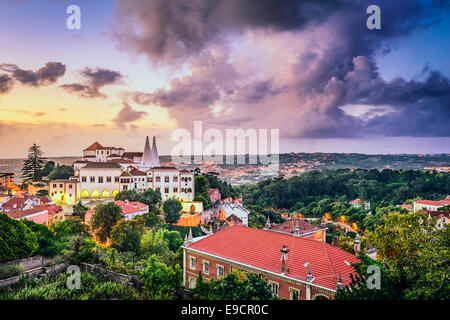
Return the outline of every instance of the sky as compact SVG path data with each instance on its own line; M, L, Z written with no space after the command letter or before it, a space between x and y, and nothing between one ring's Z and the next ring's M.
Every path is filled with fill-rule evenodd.
M0 0L0 158L24 157L31 143L39 144L47 156L77 156L95 140L106 146L122 147L129 151L142 151L146 135L157 136L159 154L169 154L176 143L170 139L173 131L181 127L192 132L194 121L202 121L204 129L216 129L224 133L228 129L279 129L279 152L433 153L450 153L450 0L399 0L395 1L365 0L124 0ZM81 30L73 30L66 28L66 8L77 4L81 10ZM368 30L366 8L374 3L381 8L381 30Z

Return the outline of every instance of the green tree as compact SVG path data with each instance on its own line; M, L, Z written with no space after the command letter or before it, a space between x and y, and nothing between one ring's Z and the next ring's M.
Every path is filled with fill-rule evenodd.
M148 265L142 273L142 278L146 291L147 297L152 300L171 299L170 293L171 289L180 290L182 283L182 271L178 264L173 268L168 266L159 259L156 255L151 255L148 260Z
M47 161L47 162L44 167L42 171L42 176L44 177L49 175L55 167L55 162L53 161Z
M62 166L56 166L48 175L48 179L51 181L58 179L67 179L74 175L74 169L70 166L60 165Z
M78 235L86 235L86 226L82 223L80 218L70 218L72 219L67 219L63 221L58 221L52 224L51 227L55 234L56 238L62 241L68 241L70 237Z
M42 171L47 160L43 157L43 153L39 146L34 143L28 150L28 157L24 161L22 169L22 177L24 180L41 181L42 175Z
M378 262L361 253L358 257L361 262L353 265L356 272L357 273L351 274L351 283L343 288L337 290L336 297L335 295L336 300L398 300L403 299L403 292L408 284L400 277L395 277L395 275L388 272L382 263ZM373 275L373 272L368 273L368 266L377 266L380 271L380 288L368 287L368 283L369 277Z
M167 223L174 224L178 221L181 216L182 205L181 204L178 200L174 199L168 199L164 202L163 206L163 210L165 215L165 220Z
M226 276L216 281L213 277L209 282L205 282L201 274L198 278L196 287L191 290L195 299L202 300L273 300L277 299L265 280L259 275L248 273L244 274L243 280L234 273L230 273Z
M36 234L21 221L12 219L3 213L0 213L0 262L2 262L19 259L26 258L35 253L38 248L38 240Z
M141 217L141 219L125 220L120 220L114 227L111 232L111 242L112 246L120 251L125 252L134 252L135 254L139 254L140 250L141 237L144 232L144 221Z
M24 224L32 230L36 234L38 245L38 250L34 253L48 257L54 257L58 255L65 249L67 249L67 244L64 242L57 239L53 231L49 229L46 225L42 224L38 224L30 220L23 220Z
M92 216L91 221L91 227L93 232L100 242L105 243L110 238L112 230L117 223L122 217L121 212L122 212L121 207L111 202L106 204L99 204L95 207L95 211Z
M73 206L73 209L72 216L76 216L81 218L84 221L86 213L89 209L90 208L83 206L80 200L76 205Z
M391 211L388 216L384 216L385 224L377 227L374 232L368 232L366 241L377 249L379 258L385 267L388 274L395 279L401 279L401 283L406 283L405 287L399 288L404 299L450 299L450 282L448 275L450 256L450 229L448 225L443 229L436 229L436 221L419 212L405 214Z
M142 256L147 257L155 254L165 263L169 265L171 264L174 254L169 248L168 243L164 239L164 230L160 229L156 231L151 229L144 233L141 239L141 252Z
M202 196L206 197L208 196L208 192L210 188L210 184L208 178L204 176L196 176L195 179L195 196Z
M95 254L97 247L97 243L91 238L83 236L77 235L70 238L69 246L69 250L64 250L64 255L71 263L78 264L81 262L93 262L95 258Z
M41 197L49 196L48 195L48 190L42 189L40 191L39 189L36 193L36 196Z
M142 193L141 200L139 200L143 203L147 204L149 207L149 211L153 209L153 208L157 208L158 205L161 201L161 195L160 191L152 190L153 189L148 189Z
M174 231L164 230L163 233L163 238L166 242L171 251L175 252L180 248L183 243L183 239L178 231Z

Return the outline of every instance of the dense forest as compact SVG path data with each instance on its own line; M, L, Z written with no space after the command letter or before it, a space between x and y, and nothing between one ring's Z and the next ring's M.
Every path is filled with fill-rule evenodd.
M263 181L257 184L241 186L237 189L243 196L244 203L248 205L257 205L263 207L273 207L279 209L288 209L293 212L306 207L312 203L325 199L344 202L359 198L366 201L371 201L371 208L402 204L409 199L422 198L433 200L441 199L450 193L450 173L436 173L410 170L400 171L387 169L380 171L375 169L371 170L357 169L359 170L340 169L338 170L312 171L286 179L282 177Z

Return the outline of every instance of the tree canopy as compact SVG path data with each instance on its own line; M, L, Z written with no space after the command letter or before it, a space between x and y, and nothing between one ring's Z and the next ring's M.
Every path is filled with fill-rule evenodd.
M23 221L12 219L3 213L0 213L0 262L2 262L19 259L26 258L35 253L38 248L38 240L36 235Z
M41 181L42 177L42 173L45 164L47 160L43 157L43 153L38 145L34 144L28 149L28 157L24 161L22 169L22 177L24 180Z
M91 219L91 228L98 240L104 243L111 237L112 230L118 221L122 218L121 211L122 211L121 207L111 202L106 204L98 204L96 207Z
M174 199L167 199L164 203L163 205L163 209L166 223L174 224L178 221L181 216L182 205L181 204L178 200Z

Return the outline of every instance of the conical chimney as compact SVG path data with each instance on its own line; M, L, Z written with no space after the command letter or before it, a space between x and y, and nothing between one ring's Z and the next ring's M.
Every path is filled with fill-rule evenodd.
M156 143L156 138L157 137L153 136L152 151L152 167L155 167L160 166L159 156L158 153Z
M152 165L152 151L150 147L149 138L147 135L146 140L144 150L141 161L141 166L146 167L151 167Z

